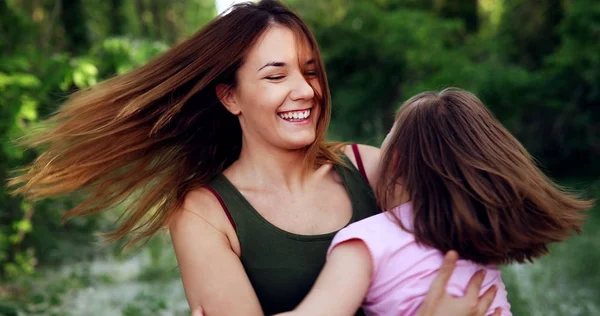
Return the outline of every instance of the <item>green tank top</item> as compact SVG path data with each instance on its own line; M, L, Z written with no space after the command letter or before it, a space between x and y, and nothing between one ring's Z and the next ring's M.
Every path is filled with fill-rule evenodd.
M229 218L236 229L241 248L241 261L266 315L270 315L291 310L297 306L310 290L325 263L326 252L336 232L318 235L299 235L282 230L270 223L258 213L226 177L221 174L208 184L228 213ZM341 178L351 199L352 211L351 223L373 215L379 212L373 192L365 178L354 166L347 156L343 156L349 167L334 166ZM357 155L358 163L362 170L362 163ZM358 311L357 315L363 315L362 311Z

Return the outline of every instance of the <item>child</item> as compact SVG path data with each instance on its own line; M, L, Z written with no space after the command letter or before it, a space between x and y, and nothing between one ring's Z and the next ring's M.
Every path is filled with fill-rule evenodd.
M480 291L498 291L486 315L490 315L497 307L502 309L501 315L511 315L506 291L496 264L530 261L548 253L548 244L566 239L572 231L580 232L585 210L591 208L593 202L580 199L557 186L538 169L525 149L493 116L474 94L457 89L446 89L439 93L425 92L410 99L400 108L393 127L383 142L379 175L375 192L381 207L389 211L349 225L336 235L329 250L326 264L310 293L291 315L351 315L361 306L367 315L414 315L422 302L447 250L457 250L461 257L446 289L451 295L462 296L471 277L479 270L486 274Z

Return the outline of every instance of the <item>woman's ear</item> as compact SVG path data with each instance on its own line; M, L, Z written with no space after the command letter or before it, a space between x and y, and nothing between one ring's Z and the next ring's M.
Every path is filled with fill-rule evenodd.
M231 113L238 116L241 112L239 105L235 97L235 95L231 86L224 84L218 84L216 87L216 93L217 97L227 110Z

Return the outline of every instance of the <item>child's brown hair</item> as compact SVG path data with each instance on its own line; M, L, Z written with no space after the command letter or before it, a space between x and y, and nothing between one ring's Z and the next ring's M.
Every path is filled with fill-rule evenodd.
M583 211L590 209L594 203L567 192L544 175L536 166L532 158L524 148L473 94L459 89L450 88L439 92L424 92L410 99L399 109L394 127L383 149L379 179L377 184L376 195L382 206L388 208L397 187L401 185L411 200L414 213L414 225L412 230L418 242L444 251L457 250L462 258L485 264L494 264L530 261L548 252L548 243L561 241L570 236L572 230L579 233L585 217Z

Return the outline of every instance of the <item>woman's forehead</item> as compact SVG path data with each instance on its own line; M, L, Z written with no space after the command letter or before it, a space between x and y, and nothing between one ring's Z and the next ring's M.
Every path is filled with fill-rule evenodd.
M313 52L308 40L303 34L297 34L289 28L283 26L276 25L269 27L250 50L246 58L246 63L257 70L270 63L283 63L287 66L298 66L298 63L305 64L313 59Z

